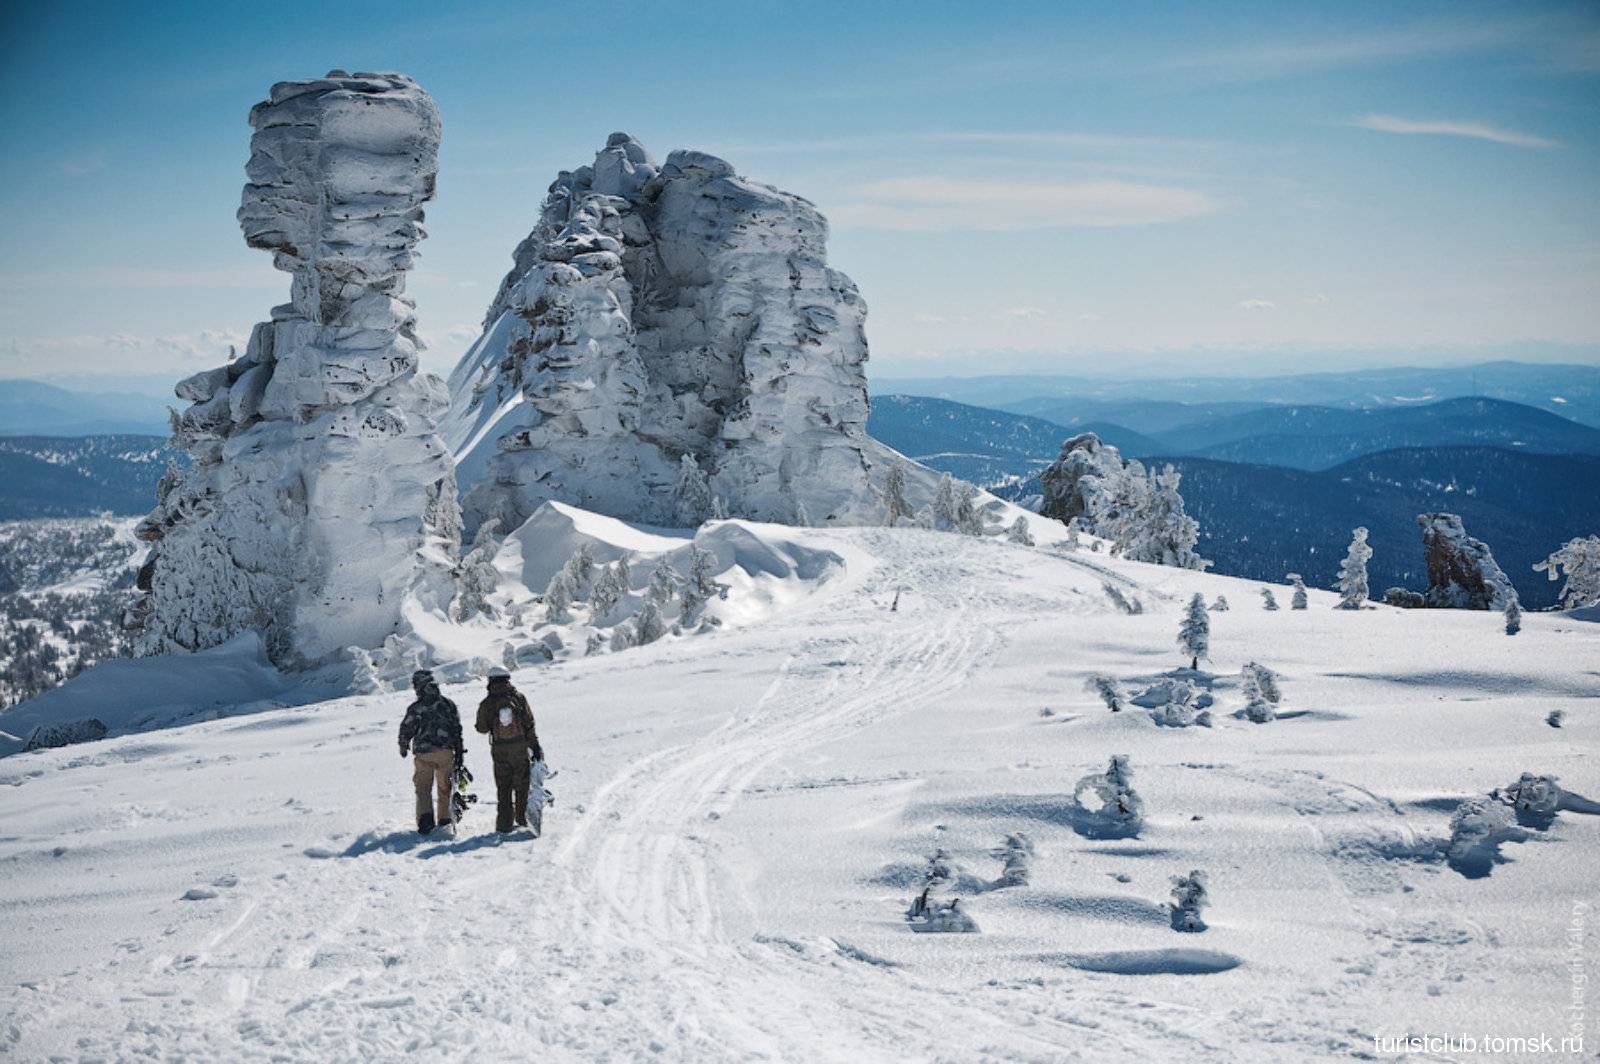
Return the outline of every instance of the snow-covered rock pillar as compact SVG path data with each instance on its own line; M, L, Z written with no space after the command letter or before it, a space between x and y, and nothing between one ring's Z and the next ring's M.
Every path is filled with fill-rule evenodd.
M448 602L450 569L460 529L452 462L436 428L449 403L440 380L418 372L414 304L404 297L404 279L423 231L423 203L434 195L441 126L433 100L406 75L332 72L322 79L279 83L251 112L252 152L238 217L248 245L273 252L275 267L292 274L291 301L255 327L244 357L181 382L176 393L193 404L175 419L175 437L191 455L193 465L163 482L158 506L138 532L156 544L150 591L140 610L146 653L203 649L249 628L260 630L276 663L300 668L332 660L348 646L375 647L402 625L401 607L408 594Z

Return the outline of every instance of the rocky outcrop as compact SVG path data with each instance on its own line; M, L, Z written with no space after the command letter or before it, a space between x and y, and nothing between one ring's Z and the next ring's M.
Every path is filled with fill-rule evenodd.
M400 623L401 602L409 592L449 595L449 567L460 533L450 456L435 428L449 401L442 381L418 372L414 304L404 297L404 280L423 232L423 203L433 197L441 121L431 97L405 75L332 72L322 79L279 83L249 114L255 132L238 219L248 245L273 252L274 266L291 274L291 300L255 327L243 358L180 382L176 393L191 404L174 418L174 437L193 458L188 470L170 473L138 535L155 544L148 593L136 611L147 653L203 649L248 629L261 630L274 663L299 668L332 660L348 646L377 647Z
M1432 608L1503 610L1516 593L1507 577L1495 561L1488 546L1480 540L1466 535L1461 517L1448 513L1419 514L1417 520L1423 531L1423 545L1430 584L1423 596L1423 605Z
M496 517L512 529L549 498L620 517L670 524L685 520L677 486L685 480L685 455L699 468L726 514L775 521L877 522L883 505L869 479L874 454L888 456L867 438L865 306L851 280L826 264L827 223L812 203L740 177L727 162L700 152L676 151L659 167L635 140L614 133L591 165L561 174L551 186L536 227L514 252L513 264L486 316L484 334L451 376L452 412L446 435L457 454L468 526Z
M1041 472L1040 478L1043 491L1040 512L1041 516L1067 522L1075 518L1087 519L1091 512L1091 498L1095 481L1115 481L1123 475L1124 463L1117 448L1104 442L1093 432L1071 436L1063 444L1058 458Z

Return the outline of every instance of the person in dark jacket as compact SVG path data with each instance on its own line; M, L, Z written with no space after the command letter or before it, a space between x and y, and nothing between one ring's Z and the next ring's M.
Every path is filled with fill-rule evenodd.
M399 728L399 747L402 758L414 751L415 761L413 779L415 790L418 833L427 834L452 820L451 802L455 770L464 760L465 753L462 727L458 710L454 703L443 696L430 674L420 671L412 678L418 697L408 708ZM430 791L436 792L437 813L430 801Z
M478 708L475 726L478 732L489 735L497 794L497 831L508 834L515 827L526 827L531 762L544 760L544 755L536 732L534 719L528 700L512 684L509 674L496 669L488 676L488 692Z

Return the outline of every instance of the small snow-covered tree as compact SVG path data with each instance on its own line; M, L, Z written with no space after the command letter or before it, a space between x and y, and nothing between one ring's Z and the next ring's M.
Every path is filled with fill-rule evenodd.
M674 492L674 505L679 523L684 527L697 527L713 510L713 499L709 481L692 454L686 453L681 456L679 476Z
M632 620L634 644L642 646L656 641L666 634L666 625L659 605L653 598L647 597Z
M653 602L659 611L664 609L680 595L680 585L679 578L664 554L658 561L649 578L645 594L648 601Z
M1263 609L1267 611L1278 611L1280 608L1276 600L1272 589L1264 587L1259 590L1263 600Z
M1114 679L1105 675L1093 675L1087 682L1088 689L1096 693L1111 712L1119 712L1122 707L1122 692Z
M1163 471L1146 473L1140 463L1130 460L1123 481L1123 494L1118 498L1119 516L1113 523L1116 530L1116 553L1133 560L1198 570L1209 568L1214 563L1199 556L1194 549L1199 537L1198 523L1186 514L1179 488L1182 475L1169 464Z
M587 591L593 578L595 565L591 546L588 542L582 542L562 568L574 601L580 599Z
M886 508L886 526L893 527L905 519L914 516L914 511L905 497L906 485L905 470L901 463L895 462L890 465L886 478L884 499Z
M625 650L637 645L633 623L630 619L618 625L613 629L609 645L613 652Z
M1546 721L1547 725L1553 728L1561 728L1563 724L1565 715L1564 710L1558 709L1554 709L1547 714Z
M729 516L724 499L719 495L715 495L712 500L710 515L712 520L726 520Z
M1193 870L1186 876L1176 876L1172 878L1171 925L1174 930L1184 932L1198 932L1206 930L1201 910L1209 904L1206 874L1200 870Z
M958 501L953 478L947 473L942 473L938 482L933 505L933 516L936 528L943 530L951 530L958 527Z
M813 522L803 499L795 495L793 502L793 526L798 527L813 527Z
M1088 811L1095 812L1127 825L1135 825L1141 820L1143 809L1142 800L1134 790L1131 783L1132 772L1127 754L1112 755L1106 772L1089 774L1078 780L1073 793L1073 802ZM1093 793L1100 801L1100 809L1093 809L1084 805L1082 798L1085 793Z
M1226 612L1230 610L1229 604L1225 596L1218 594L1209 608L1211 612Z
M698 617L707 602L713 598L726 599L729 588L715 579L716 556L710 552L691 546L690 572L683 583L682 592L683 605L682 614L686 621L692 621Z
M499 518L490 518L479 527L471 547L457 567L457 590L452 612L457 620L466 621L477 615L494 616L488 598L497 588L500 575L493 562L500 545L495 535L499 525Z
M1186 610L1178 635L1178 644L1185 654L1191 657L1191 669L1197 670L1199 658L1209 656L1209 620L1203 596L1195 592Z
M960 485L957 495L956 530L965 535L984 536L988 531L988 516L978 505L979 490L972 484L964 482Z
M1251 662L1242 667L1241 674L1241 688L1247 701L1242 714L1253 723L1265 723L1276 719L1275 705L1282 700L1275 673L1269 668Z
M571 619L570 610L573 600L573 592L567 572L563 569L552 576L543 596L547 622L553 624L568 623Z
M1504 613L1504 630L1507 635L1514 636L1520 632L1522 612L1518 596L1513 589L1506 597L1506 603Z
M994 855L1004 862L1004 867L1001 875L995 885L999 887L1026 886L1029 881L1034 848L1030 838L1021 832L1008 834Z
M590 622L597 625L603 623L629 591L630 575L626 559L620 557L614 564L604 567L594 581L590 597Z
M1129 615L1143 614L1143 607L1138 599L1126 597L1116 585L1107 582L1102 584L1103 590L1114 605L1122 612Z
M1566 582L1560 593L1560 600L1564 608L1571 609L1600 605L1600 534L1587 537L1573 538L1541 562L1534 565L1533 570L1545 572L1551 581L1557 581L1564 572Z
M1067 522L1067 537L1063 544L1066 550L1074 552L1081 549L1080 532L1080 518L1074 517Z
M1025 516L1019 515L1014 522L1008 527L1006 533L1008 541L1014 544L1031 547L1035 545L1035 541L1029 530L1029 524Z
M1340 609L1359 610L1363 607L1369 595L1367 564L1373 553L1367 542L1368 530L1364 527L1356 527L1347 554L1338 573L1336 586L1341 593Z
M1291 610L1307 610L1308 604L1307 591L1301 573L1289 573L1286 578L1291 581L1293 588Z

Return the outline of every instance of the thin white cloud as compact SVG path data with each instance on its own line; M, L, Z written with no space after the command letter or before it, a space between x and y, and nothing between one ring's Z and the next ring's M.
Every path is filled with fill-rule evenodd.
M1560 147L1559 141L1475 122L1433 121L1414 120L1386 114L1371 114L1355 120L1352 124L1361 128L1393 134L1412 135L1439 135L1479 139L1512 146L1539 148Z
M1047 317L1047 311L1041 308L1029 306L1019 306L1003 309L1002 314L1005 318L1020 319L1035 319Z
M1042 228L1131 226L1176 221L1214 213L1219 205L1204 193L1182 188L1110 180L1067 183L1036 183L957 179L933 176L888 179L867 184L855 189L855 199L828 212L830 219L841 226L909 231L973 230L980 231L1016 231Z
M1239 305L1243 309L1252 311L1257 310L1268 310L1276 308L1276 303L1272 301L1258 298L1252 298L1240 302Z

